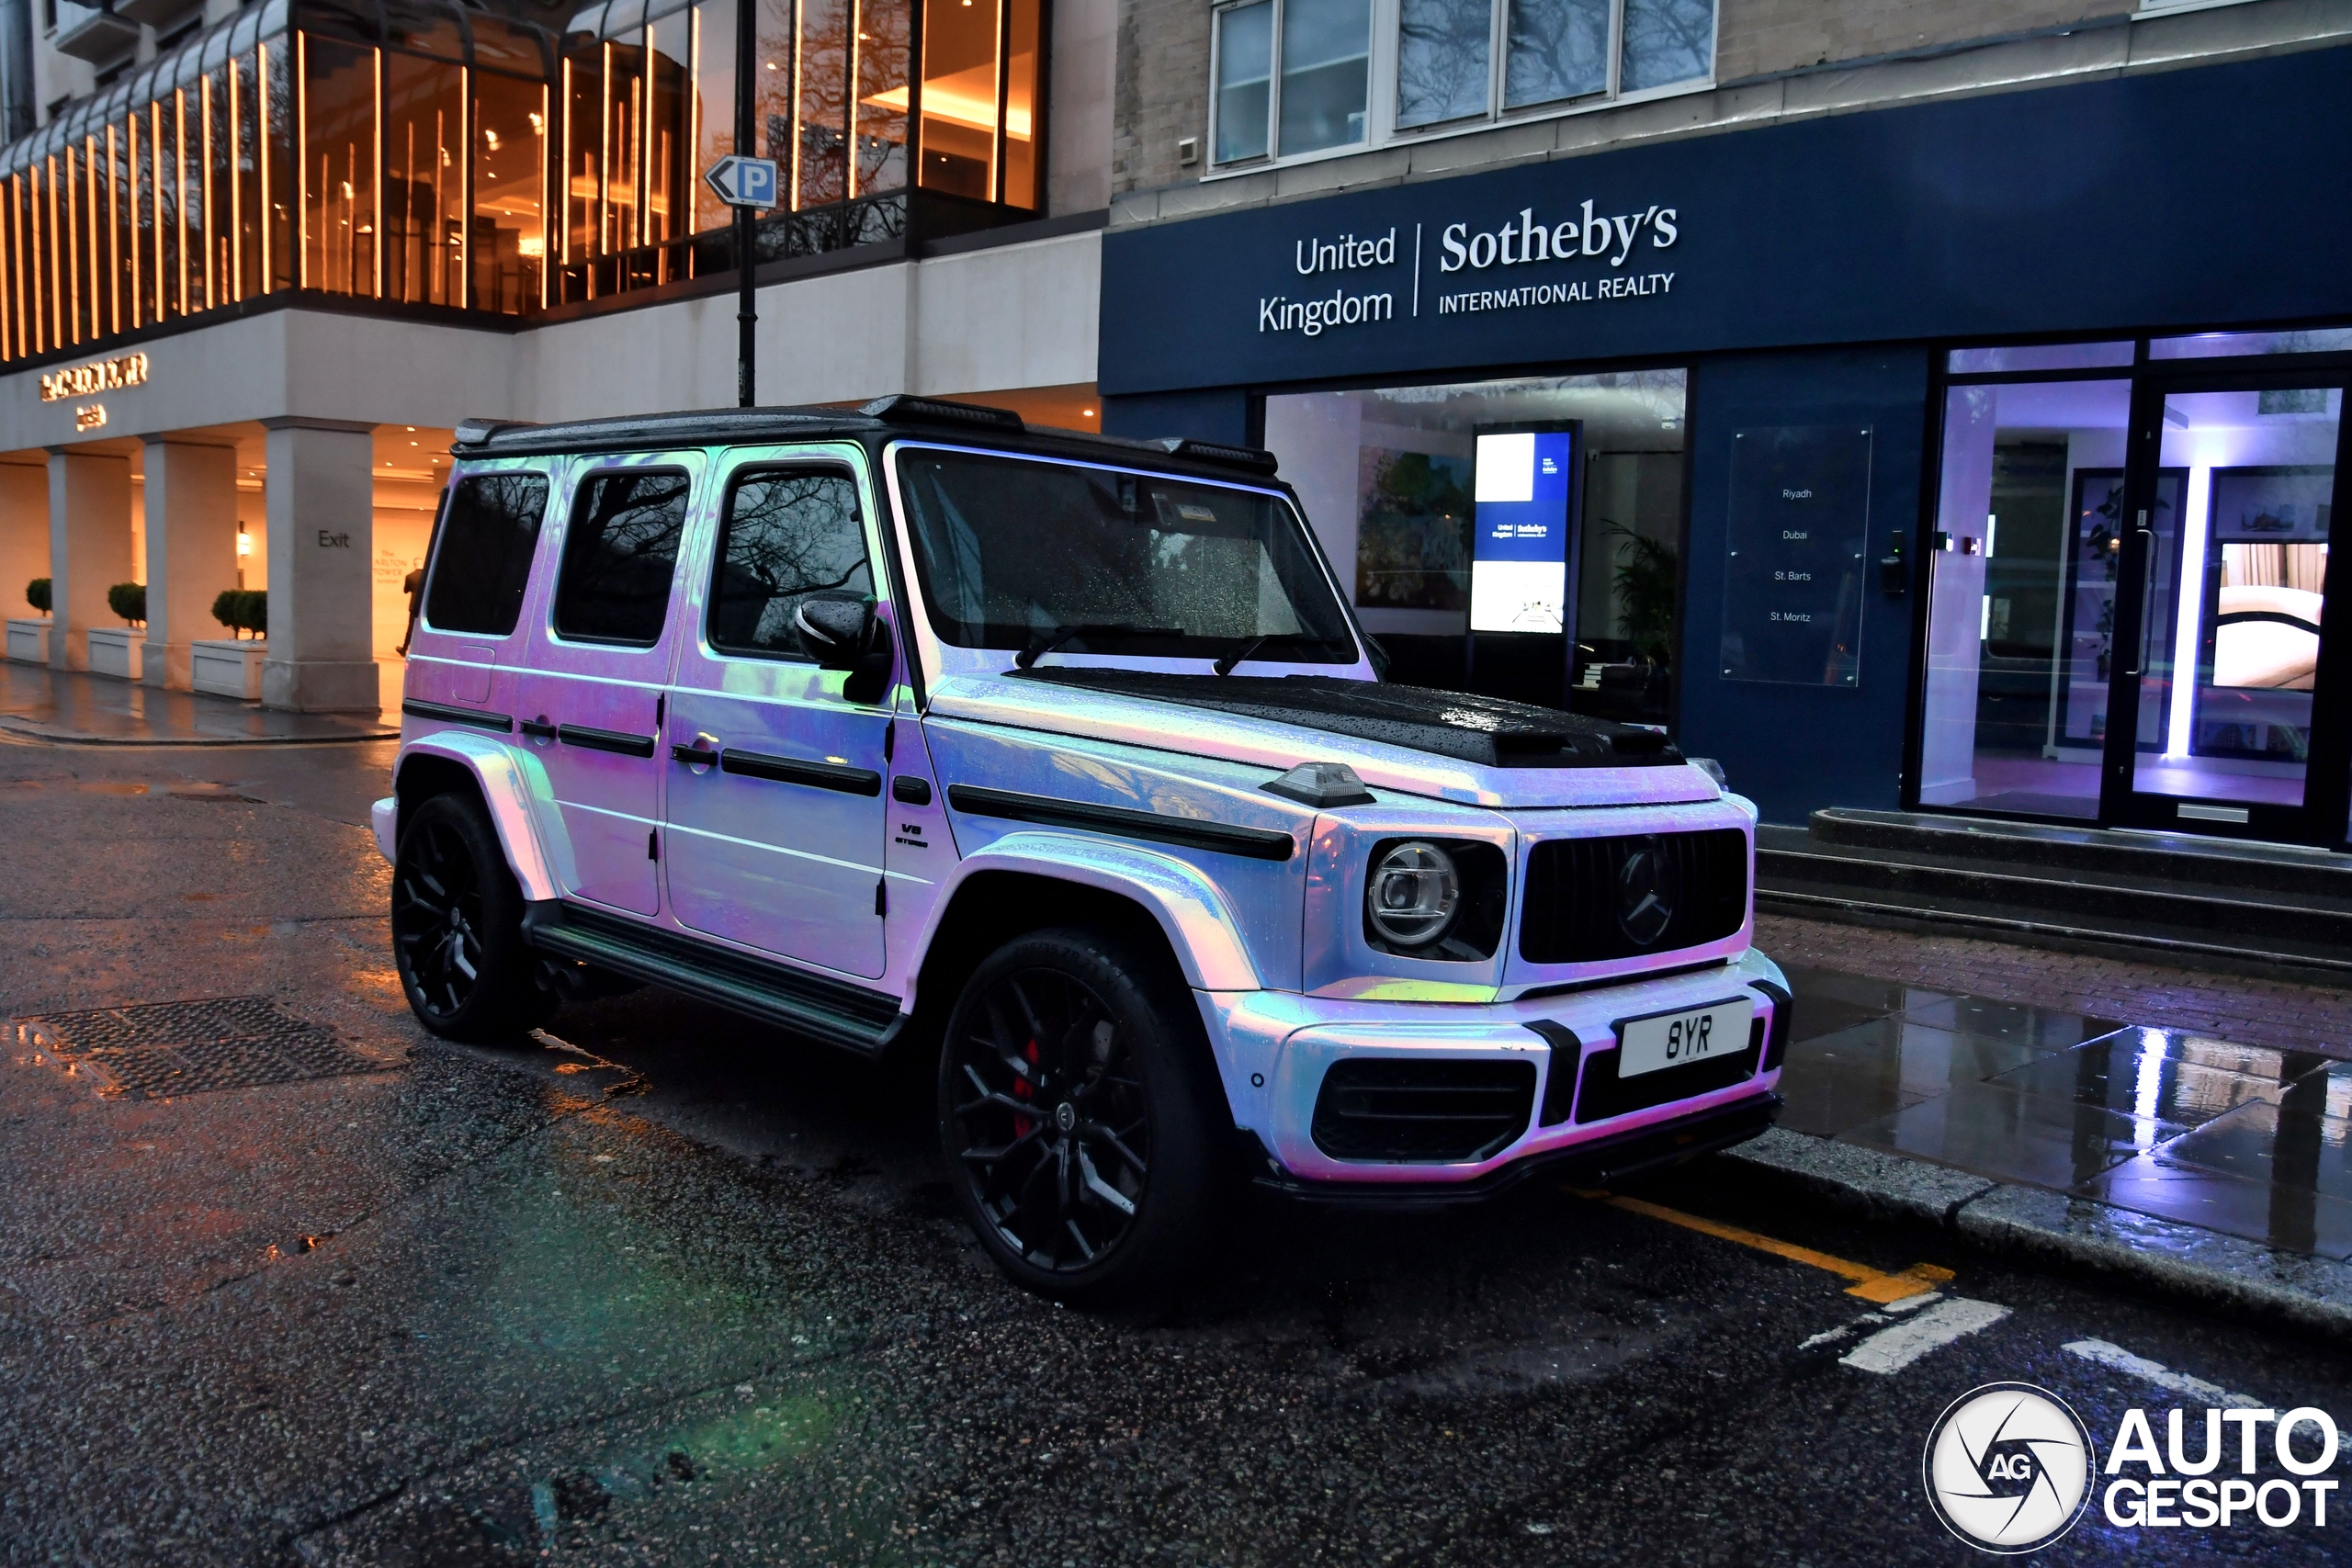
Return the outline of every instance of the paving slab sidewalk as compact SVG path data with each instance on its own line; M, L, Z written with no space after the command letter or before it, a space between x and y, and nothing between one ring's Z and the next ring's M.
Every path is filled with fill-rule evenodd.
M1723 1156L1754 1176L1871 1216L1941 1227L1987 1250L2097 1275L2120 1287L2337 1334L2352 1332L2352 1047L2326 1005L2284 1032L2271 1026L2277 987L2232 1005L2206 976L2180 973L2181 985L2207 994L2199 1010L2220 1028L2209 1032L1911 981L1922 972L1953 979L1994 975L1918 949L1947 939L1912 939L1912 946L1843 953L1900 979L1807 964L1787 964L1797 1006L1781 1089L1787 1102L1781 1126ZM2155 965L2117 964L2131 983L2102 987L2127 1010L2170 1019ZM1792 928L1767 951L1812 955L1808 931ZM2032 991L2011 972L1996 988Z
M82 671L62 671L15 661L0 661L0 730L52 742L81 745L210 746L355 741L398 738L397 719L389 726L372 714L285 714L226 697L157 689Z

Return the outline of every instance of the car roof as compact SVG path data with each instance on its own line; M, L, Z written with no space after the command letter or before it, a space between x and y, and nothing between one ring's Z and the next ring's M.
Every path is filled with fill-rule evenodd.
M1141 441L1059 429L1029 427L1013 411L896 394L857 408L784 407L704 410L545 423L467 419L457 427L452 451L459 458L662 449L692 446L847 439L876 445L895 438L957 439L1003 450L1162 468L1225 479L1273 480L1277 464L1272 455L1258 448L1177 437Z

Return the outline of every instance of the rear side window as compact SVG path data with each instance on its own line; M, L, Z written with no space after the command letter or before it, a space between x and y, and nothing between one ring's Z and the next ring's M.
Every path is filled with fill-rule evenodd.
M660 640L688 502L690 476L677 470L629 470L590 475L578 489L563 548L553 614L554 630L565 638L648 648Z
M846 592L870 597L872 584L855 481L844 471L797 469L752 471L739 475L729 488L708 615L708 640L714 649L726 653L792 659L809 659L793 620L799 604L813 592Z
M501 637L511 634L518 619L549 488L545 476L523 472L493 472L465 477L452 488L441 530L424 618L432 629Z

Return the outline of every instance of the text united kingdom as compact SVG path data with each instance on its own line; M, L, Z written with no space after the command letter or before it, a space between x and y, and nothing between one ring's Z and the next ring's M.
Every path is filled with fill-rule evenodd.
M1317 338L1328 331L1393 323L1422 315L1427 274L1430 313L1447 316L1661 299L1673 293L1678 273L1657 265L1681 237L1679 209L1653 203L1639 210L1610 213L1587 198L1570 215L1542 214L1528 206L1491 227L1464 220L1442 224L1394 225L1380 232L1298 237L1289 260L1297 276L1316 280L1309 292L1261 295L1256 330Z

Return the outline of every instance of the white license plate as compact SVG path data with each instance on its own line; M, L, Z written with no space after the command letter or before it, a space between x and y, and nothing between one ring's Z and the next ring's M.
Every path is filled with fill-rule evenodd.
M1750 999L1737 998L1622 1021L1618 1025L1619 1052L1618 1077L1623 1079L1700 1061L1738 1055L1748 1043L1754 1004Z

